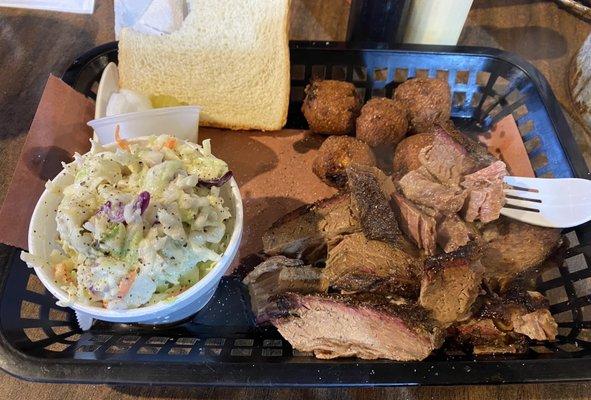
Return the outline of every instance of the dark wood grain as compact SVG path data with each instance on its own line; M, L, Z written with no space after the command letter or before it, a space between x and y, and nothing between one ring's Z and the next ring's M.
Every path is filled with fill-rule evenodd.
M31 11L0 9L0 69L3 74L0 80L0 170L6 173L0 175L0 199L4 197L5 190L24 138L33 117L44 84L49 73L60 75L76 55L98 44L113 40L112 0L99 0L94 15L89 16ZM106 400L139 398L152 399L275 399L290 400L316 398L324 399L591 399L591 383L459 387L348 389L300 389L296 390L201 388L114 387L91 385L65 385L28 383L0 373L0 399L49 399L72 400L101 399ZM570 104L565 82L567 69L571 58L591 30L590 26L550 1L518 0L476 0L460 40L462 44L492 46L515 52L528 59L543 72L570 118L578 142L591 164L591 138L579 124ZM292 21L290 34L293 39L341 40L345 37L349 0L292 0Z

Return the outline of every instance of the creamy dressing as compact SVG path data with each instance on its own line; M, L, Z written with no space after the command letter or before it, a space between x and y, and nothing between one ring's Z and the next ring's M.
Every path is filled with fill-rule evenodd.
M75 157L75 161L65 166L66 172L74 176L74 182L63 190L63 198L57 209L56 220L62 251L54 253L49 261L57 281L73 300L114 309L128 309L164 300L177 295L204 277L221 257L227 243L226 222L231 216L220 195L220 188L230 176L226 163L212 155L208 141L204 141L203 146L191 145L166 135L150 138L145 142L137 143L118 140L119 148L115 152L105 150L94 142L90 153Z

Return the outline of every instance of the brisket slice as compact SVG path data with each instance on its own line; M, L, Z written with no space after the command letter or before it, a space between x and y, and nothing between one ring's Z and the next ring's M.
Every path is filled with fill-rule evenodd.
M345 236L338 244L329 248L328 256L323 274L331 286L346 292L377 291L387 290L389 294L393 294L409 298L417 298L419 290L419 282L418 277L422 264L419 254L415 246L408 242L401 234L396 244L367 239L361 232Z
M485 278L493 284L509 280L521 273L540 264L559 247L561 240L560 230L556 229L540 227L509 219L502 217L486 225L482 230L482 238L486 244L481 261L485 269Z
M287 214L275 222L263 235L262 239L264 252L270 255L282 254L294 258L303 258L310 262L314 262L321 252L324 257L327 243L341 235L359 231L361 227L357 214L351 207L350 195L345 193L321 200L311 205L305 205Z
M327 281L322 277L322 268L316 268L304 265L302 261L290 259L283 256L274 256L261 263L257 267L244 278L243 283L247 285L249 292L252 309L256 319L257 323L263 323L268 321L268 317L269 298L278 294L286 292L311 293L320 292L325 292L328 287Z
M404 233L414 241L419 248L424 250L426 254L431 255L436 253L436 222L435 218L427 213L398 193L393 193L393 201L394 209L400 223L400 226Z
M441 345L443 336L441 330L426 310L416 305L398 304L384 297L373 294L337 295L304 295L292 293L286 293L275 298L275 308L271 320L283 337L287 339L296 350L314 353L316 357L326 359L341 357L357 357L365 359L374 359L383 358L402 361L423 360L435 349Z
M432 145L421 150L419 157L422 165L435 177L442 183L456 185L460 183L462 176L473 171L477 166L476 162L472 159L466 149L462 145L458 143L442 128L438 127L434 132L435 137Z
M467 190L468 194L466 203L463 212L465 220L469 222L473 222L477 219L485 223L493 221L499 218L501 209L505 203L503 178L507 175L506 165L501 161L496 161L488 166L464 177L461 186Z
M358 213L358 218L361 224L363 231L368 239L375 240L380 240L385 242L396 243L398 237L400 233L394 212L389 204L390 193L394 191L394 187L389 178L376 168L357 166L359 165L353 165L347 168L348 184L351 194L352 206Z
M455 340L464 345L471 348L473 354L480 355L508 354L521 353L527 351L527 339L522 335L509 332L504 332L497 327L491 318L475 318L459 324L455 328Z
M421 283L419 304L432 312L435 319L445 326L468 317L471 308L479 293L482 280L482 267L479 261L481 250L476 242L472 242L453 252L428 258L425 262L425 269Z
M437 223L437 233L436 231L437 242L442 249L447 253L451 252L467 244L475 235L469 227L455 213L441 218Z
M436 181L434 177L429 173L425 167L421 167L418 169L407 173L398 183L401 190L405 197L413 202L442 212L446 214L456 213L463 207L467 192L458 186L452 185L444 185Z

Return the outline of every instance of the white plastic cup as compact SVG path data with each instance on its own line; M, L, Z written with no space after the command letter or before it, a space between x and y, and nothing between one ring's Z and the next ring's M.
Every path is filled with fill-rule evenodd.
M404 37L404 43L441 45L456 45L470 10L473 0L412 0L410 6L409 15Z
M119 125L120 137L124 139L133 139L145 136L166 134L184 140L191 142L196 143L198 139L198 130L200 107L196 106L178 106L152 109L148 110L100 118L88 122L88 125L92 127L100 143L104 145L114 142L114 136L117 125Z
M237 253L241 239L243 224L243 209L241 195L236 182L233 177L227 184L222 187L220 192L225 204L229 206L232 217L227 223L227 228L231 235L226 249L221 258L208 274L187 290L179 295L173 300L166 300L153 305L125 310L111 310L100 307L87 305L70 300L68 294L55 283L53 270L49 265L43 266L33 266L37 275L46 288L60 301L76 311L78 319L83 321L80 325L84 330L89 329L93 319L121 323L164 324L178 321L189 317L197 312L210 301L222 277L226 273ZM62 190L45 190L38 201L32 216L28 233L29 253L48 261L52 249L59 249L55 212L63 196ZM53 187L62 188L73 182L73 177L62 171L53 181ZM115 144L104 146L108 150L115 150Z

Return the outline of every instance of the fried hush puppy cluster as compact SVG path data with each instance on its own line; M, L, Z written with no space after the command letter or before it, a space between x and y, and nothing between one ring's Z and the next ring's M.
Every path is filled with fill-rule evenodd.
M400 84L396 89L392 98L379 97L371 99L364 104L353 83L333 80L315 80L306 87L302 111L312 132L324 135L330 135L321 146L313 167L315 174L328 185L339 188L344 187L347 182L345 168L353 163L375 167L377 162L374 154L396 154L393 163L393 172L404 175L405 171L415 169L417 149L430 145L433 136L429 133L436 125L445 125L449 123L451 107L451 98L449 84L443 80L427 78L415 78ZM403 141L407 134L416 134Z

